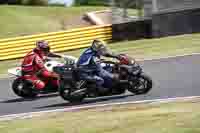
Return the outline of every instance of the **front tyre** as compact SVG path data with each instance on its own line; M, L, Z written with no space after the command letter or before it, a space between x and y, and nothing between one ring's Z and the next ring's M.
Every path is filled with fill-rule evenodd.
M12 89L15 94L20 97L25 98L35 98L37 95L37 93L33 92L32 88L32 84L27 82L24 80L17 78L19 79L15 79L12 85Z
M141 73L137 80L135 81L131 81L132 83L129 87L128 91L129 91L137 95L144 94L148 93L152 88L153 84L152 80L149 76L144 73ZM134 83L135 82L137 83Z

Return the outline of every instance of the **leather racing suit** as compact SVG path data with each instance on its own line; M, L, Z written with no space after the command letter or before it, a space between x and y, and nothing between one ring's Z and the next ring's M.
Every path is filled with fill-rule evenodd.
M105 55L100 54L97 52L92 50L91 46L90 48L86 49L80 57L77 63L77 67L81 70L80 74L80 78L85 80L89 80L95 81L98 88L102 88L102 87L107 88L110 86L104 82L110 83L114 76L113 74L107 71L102 68L100 60L101 60L100 57L103 56L115 58L119 58L118 57L109 53L103 54Z
M39 50L35 49L34 49L25 56L21 66L22 68L22 74L26 80L31 81L36 89L40 90L44 89L47 83L50 82L51 82L51 85L56 88L58 87L58 79L54 77L56 77L55 73L51 72L50 72L45 68L44 64L44 60L45 56L41 54Z

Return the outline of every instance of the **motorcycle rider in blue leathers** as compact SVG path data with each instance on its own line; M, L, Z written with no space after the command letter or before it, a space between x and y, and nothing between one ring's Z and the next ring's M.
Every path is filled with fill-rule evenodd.
M115 76L111 73L103 69L103 68L101 65L101 56L110 57L118 59L121 57L119 56L109 52L104 42L100 40L94 40L92 43L91 47L90 47L84 51L78 60L77 65L80 71L81 70L79 74L80 74L80 78L87 81L95 81L97 89L105 89L107 88L104 83L107 82L112 82L113 79L116 79L116 76Z

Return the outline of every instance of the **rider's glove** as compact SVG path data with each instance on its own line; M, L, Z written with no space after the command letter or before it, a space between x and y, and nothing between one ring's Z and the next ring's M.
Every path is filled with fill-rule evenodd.
M123 57L121 55L117 55L116 58L116 59L121 60Z

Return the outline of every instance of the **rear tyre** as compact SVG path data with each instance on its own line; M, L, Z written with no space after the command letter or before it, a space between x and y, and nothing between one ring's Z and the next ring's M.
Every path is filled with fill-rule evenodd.
M61 83L60 90L59 88L59 93L62 98L63 99L72 103L79 103L83 101L86 96L86 93L85 92L81 92L76 94L73 94L74 91L72 91L76 89L72 89L75 87L71 84L69 84Z
M20 79L15 79L12 85L12 89L15 94L20 97L25 98L34 98L38 95L36 94L38 93L34 92L33 93L32 84L27 82L27 81Z
M143 73L142 73L137 80L137 81L136 85L134 82L136 81L132 81L134 85L130 85L129 89L127 90L137 95L144 94L148 93L152 88L153 84L152 79L147 75Z

